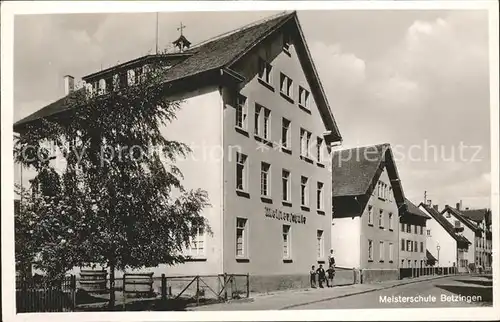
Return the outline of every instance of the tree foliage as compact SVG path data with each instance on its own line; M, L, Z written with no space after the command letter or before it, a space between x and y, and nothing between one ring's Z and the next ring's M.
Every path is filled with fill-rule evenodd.
M108 88L107 93L98 93L84 88L74 92L68 99L69 111L44 119L30 125L21 132L14 149L15 160L24 166L34 168L37 172L32 191L19 191L24 194L21 210L16 217L16 259L22 262L36 257L37 266L45 270L51 276L59 276L75 266L97 264L118 269L137 268L180 263L186 259L182 252L199 226L209 230L201 211L209 205L207 193L201 189L189 190L182 185L182 174L175 161L190 154L190 148L183 143L168 139L161 131L172 122L182 102L166 100L168 88L163 81L165 65L156 63L149 66L136 83ZM50 161L55 152L58 158Z

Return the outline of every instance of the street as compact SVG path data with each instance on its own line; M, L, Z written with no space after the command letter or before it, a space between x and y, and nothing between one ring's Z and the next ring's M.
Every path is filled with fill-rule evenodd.
M291 290L274 294L254 296L253 301L216 304L190 308L192 310L279 310L328 309L352 309L375 308L413 308L436 307L459 307L492 306L492 281L491 276L454 275L446 277L426 277L414 279L390 281L373 284L357 284L326 289Z
M454 276L445 278L404 285L362 294L345 297L303 305L297 305L286 308L289 309L348 309L371 308L394 308L451 307L478 306L492 305L492 280L487 278L480 277L458 276Z

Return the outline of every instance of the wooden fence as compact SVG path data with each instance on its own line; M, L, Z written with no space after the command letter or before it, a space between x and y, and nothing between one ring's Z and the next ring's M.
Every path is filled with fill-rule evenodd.
M18 313L31 312L57 312L74 311L76 304L76 277L71 275L58 282L49 283L33 278L26 280L20 279L16 280L16 308Z

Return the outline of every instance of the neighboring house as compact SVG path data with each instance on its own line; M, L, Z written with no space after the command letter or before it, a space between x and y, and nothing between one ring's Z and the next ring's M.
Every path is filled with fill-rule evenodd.
M390 145L385 143L379 145L335 151L332 157L333 185L332 249L336 255L336 265L342 267L348 267L362 270L363 282L382 280L399 279L399 247L398 236L399 212L401 207L405 206L404 194Z
M191 48L183 38L176 42L183 51L170 54L150 55L83 77L87 88L105 92L113 79L127 87L151 60L165 60L171 62L171 67L166 71L165 82L169 84L168 98L185 100L174 121L162 131L170 139L209 148L214 157L208 159L206 149L193 149L193 156L178 164L184 175L184 185L188 188L202 188L208 192L211 206L202 213L208 219L213 235L201 231L185 252L193 257L182 265L146 268L156 274L179 275L216 274L229 273L250 274L252 291L277 289L283 285L291 287L306 287L309 283L309 267L326 262L331 238L331 201L332 181L331 172L326 164L330 159L330 146L341 138L302 32L297 16L294 12L273 17L223 35ZM26 124L55 114L68 113L66 96L16 123L14 128L20 132ZM73 78L66 77L68 93L72 92ZM223 150L224 158L217 157Z
M484 233L480 226L475 222L462 214L461 209L461 204L457 202L456 208L446 205L442 212L443 216L456 228L461 229L462 233L472 244L469 248L469 250L467 258L469 263L474 263L476 267L482 264L481 257L483 254L483 247L482 242L484 239Z
M481 266L485 269L490 270L492 263L492 242L491 219L491 210L486 208L480 209L473 209L465 208L464 210L460 210L464 217L465 217L476 223L482 231L482 235L478 242L478 261Z
M426 267L427 258L426 247L426 223L431 217L426 214L415 205L410 200L406 199L407 211L402 212L399 218L400 225L399 240L399 268L422 268Z
M458 266L458 272L468 272L468 259L469 247L471 243L463 234L461 229L452 225L438 210L438 205L433 205L421 203L418 208L431 217L427 222L427 229L426 233L427 241L427 249L432 256L437 259L436 265L440 267L453 267Z

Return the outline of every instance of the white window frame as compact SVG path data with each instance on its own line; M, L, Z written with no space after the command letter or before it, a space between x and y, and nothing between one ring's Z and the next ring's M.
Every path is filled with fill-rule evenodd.
M263 121L263 138L266 140L271 140L271 110L266 108L267 107L263 107L264 112L263 115L264 120Z
M369 205L368 206L368 223L369 225L373 225L373 206Z
M324 141L321 137L317 137L316 140L316 158L318 163L323 163L323 145Z
M383 241L379 241L379 261L383 262L384 260L385 262L385 242Z
M324 210L324 183L319 181L317 183L317 190L316 195L317 199L317 203L316 205L318 210Z
M236 220L236 251L235 253L237 258L248 258L248 247L247 243L248 235L248 220L247 218L237 217ZM238 232L241 231L242 233L242 241L241 254L238 254ZM241 226L240 223L244 223Z
M273 66L267 61L261 57L259 57L258 74L258 78L260 79L267 84L272 86L272 72Z
M261 105L257 103L255 103L254 118L254 134L259 137L261 136L262 128L260 120L261 120L261 116L263 113L263 109L265 108Z
M288 76L282 72L280 72L280 91L281 93L289 98L293 98L293 80Z
M282 231L283 251L283 259L287 260L292 258L292 252L291 231L291 225L283 225L282 227Z
M310 152L310 142L312 135L312 133L307 130L303 128L300 128L300 140L301 144L300 155L303 157L309 158Z
M268 197L272 196L271 195L271 164L270 164L266 162L261 162L261 170L260 175L261 173L260 179L261 183L260 187L261 191L261 196Z
M394 230L393 224L394 220L394 217L392 212L391 211L388 215L389 226L389 230Z
M309 207L309 178L305 176L301 176L301 183L300 181L301 189L301 206Z
M303 87L299 85L299 105L304 108L308 110L309 110L309 102L310 92L306 89Z
M379 211L378 222L379 228L384 228L384 213L383 209L380 209Z
M282 143L281 143L283 147L289 149L291 146L291 121L285 118L282 118L282 139ZM283 135L284 133L285 135L284 137Z
M241 94L237 94L236 101L236 105L235 126L240 129L247 131L248 127L248 111L247 98ZM240 122L240 114L241 116L241 124L239 124Z
M245 154L238 152L236 152L236 190L245 192L248 191L248 156ZM238 182L239 166L243 167L242 172L242 176L241 181L242 179L242 185L241 187L242 188L238 187Z
M373 261L373 240L369 239L368 240L368 261Z
M393 262L394 258L393 254L394 252L394 245L393 243L389 243L389 261L392 262Z
M291 202L291 173L290 171L286 169L282 169L282 201L287 202ZM286 198L284 198L285 196L283 195L284 189L284 187L286 187L286 191L287 193Z
M318 260L323 259L324 255L324 231L322 230L317 230L317 252L317 258Z
M198 228L197 229L196 235L194 238L190 238L190 242L189 245L186 250L186 254L191 257L196 258L204 258L206 255L206 233L204 229L205 228L200 227ZM201 252L199 247L200 243L201 242L203 246L203 250Z

